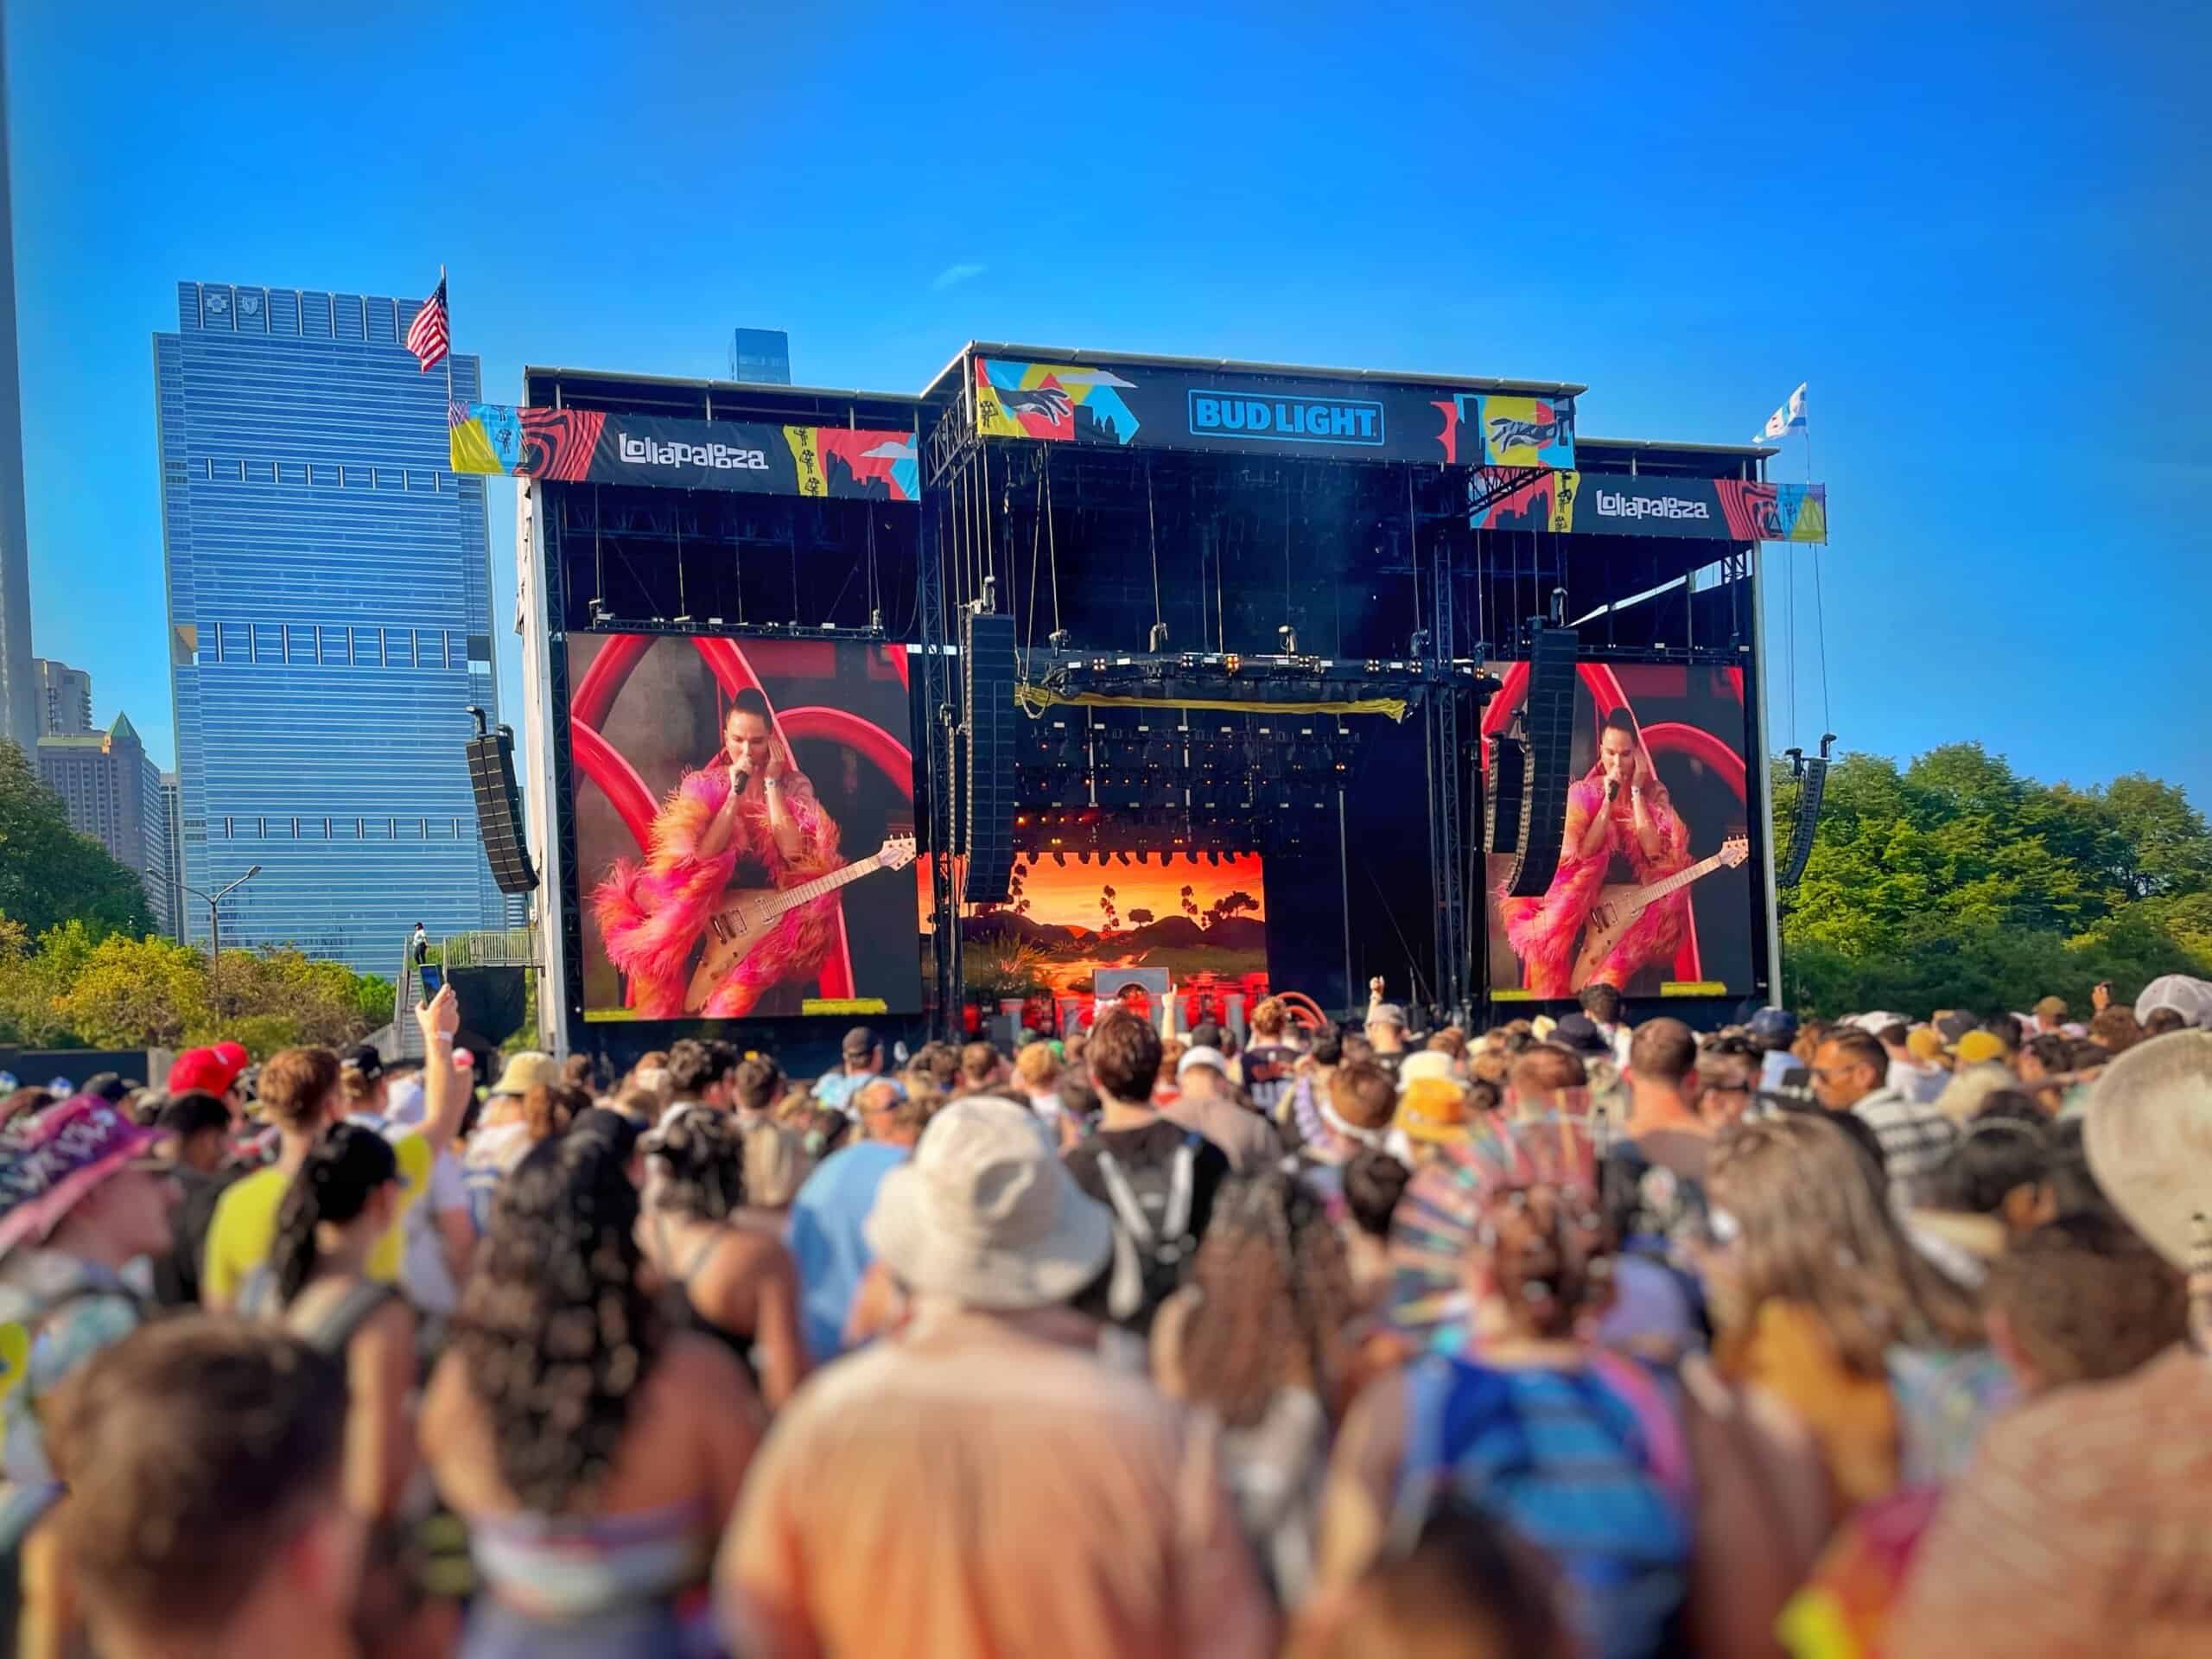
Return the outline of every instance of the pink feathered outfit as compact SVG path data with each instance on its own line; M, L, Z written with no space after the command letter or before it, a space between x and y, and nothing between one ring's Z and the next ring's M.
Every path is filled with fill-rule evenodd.
M800 885L840 868L838 827L820 808L808 781L796 771L787 772L782 785L788 812L804 840L803 857L787 862L775 845L763 796L741 798L729 845L715 857L700 856L697 847L729 794L728 773L719 766L686 773L654 816L644 862L618 860L594 890L591 900L611 961L625 975L626 1004L645 1018L681 1018L692 969L690 959L741 862L765 868L779 889ZM777 982L806 978L820 967L833 938L838 896L833 893L784 913L745 959L716 986L700 1014L702 1017L741 1018Z
M1602 773L1595 770L1569 788L1569 809L1580 806L1586 818L1603 815L1609 826L1606 842L1587 858L1563 857L1542 899L1497 896L1508 942L1522 962L1526 989L1541 997L1570 996L1578 937L1604 885L1616 852L1625 855L1639 886L1656 881L1687 868L1688 833L1662 791L1647 797L1649 815L1662 844L1657 858L1647 859L1635 834L1623 835L1611 824ZM1622 987L1651 962L1671 956L1685 937L1690 895L1685 888L1653 905L1624 932L1589 982Z

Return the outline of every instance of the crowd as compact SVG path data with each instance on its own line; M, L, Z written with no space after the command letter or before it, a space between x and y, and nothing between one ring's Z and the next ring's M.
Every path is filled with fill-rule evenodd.
M1630 1026L1607 986L1571 1012L1477 1033L1410 1017L1376 985L1363 1021L1309 1030L1274 1000L1179 1039L1126 1007L1061 1040L928 1046L907 1058L855 1029L830 1074L793 1081L771 1057L688 1039L609 1078L582 1058L517 1055L486 1084L456 1052L451 993L419 1007L426 1064L318 1049L192 1051L156 1091L111 1079L0 1102L0 1374L7 1430L0 1529L16 1651L36 1656L1251 1656L1600 1659L2207 1654L2212 1636L2212 986L2154 984L2132 1009L2097 986L2087 1006L1805 1020L1773 1008L1704 1035L1666 1016Z

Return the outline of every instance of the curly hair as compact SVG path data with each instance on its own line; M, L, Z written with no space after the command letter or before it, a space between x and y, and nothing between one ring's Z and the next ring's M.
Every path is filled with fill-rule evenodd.
M345 1224L359 1217L378 1189L398 1178L397 1158L391 1145L375 1131L358 1124L341 1122L325 1133L310 1149L280 1203L270 1255L279 1305L290 1303L311 1278L318 1262L317 1230L320 1223Z
M744 1142L734 1121L722 1113L702 1109L680 1112L665 1128L646 1136L642 1143L649 1171L656 1179L652 1185L656 1207L702 1219L721 1221L746 1205Z
M499 1188L484 1249L462 1299L452 1339L468 1381L492 1424L497 1467L524 1506L540 1514L558 1514L590 1492L612 1468L641 1384L658 1357L664 1327L652 1299L639 1284L638 1198L617 1153L598 1135L574 1135L540 1145L526 1156Z
M1185 1338L1183 1360L1191 1396L1213 1406L1231 1427L1249 1427L1262 1420L1274 1395L1285 1387L1309 1388L1334 1415L1340 1378L1332 1351L1355 1313L1355 1293L1343 1244L1321 1202L1303 1183L1278 1171L1230 1179L1217 1193L1206 1233L1192 1262L1191 1281L1203 1298Z

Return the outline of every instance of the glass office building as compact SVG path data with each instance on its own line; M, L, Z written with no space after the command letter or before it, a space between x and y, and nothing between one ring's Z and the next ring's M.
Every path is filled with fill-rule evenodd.
M734 381L755 384L790 385L791 378L788 333L784 331L739 327L734 330L729 359L729 378Z
M497 720L485 480L449 470L445 368L423 372L402 343L419 301L291 289L181 283L178 332L153 337L184 883L209 894L259 864L261 874L223 902L224 944L289 944L391 976L417 919L434 933L500 925L505 912L482 853L463 751L473 703ZM451 359L453 398L480 397L479 360ZM186 894L184 938L207 939L207 904Z

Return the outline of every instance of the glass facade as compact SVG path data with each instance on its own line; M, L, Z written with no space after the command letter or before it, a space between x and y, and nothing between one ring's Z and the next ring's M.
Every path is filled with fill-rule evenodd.
M791 385L791 372L787 331L740 328L734 330L730 355L730 378L734 381L758 384Z
M225 944L286 944L390 976L418 919L434 933L499 925L505 913L482 852L463 751L473 703L498 721L490 617L490 556L483 480L449 470L445 366L423 373L401 342L420 301L300 290L180 283L178 332L153 337L184 883L209 893L260 864L261 873L223 902ZM480 397L479 360L452 357L451 397ZM183 938L207 939L206 904L186 896Z

